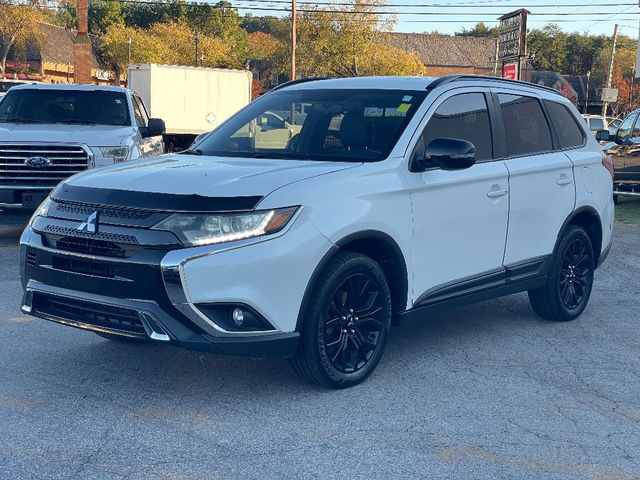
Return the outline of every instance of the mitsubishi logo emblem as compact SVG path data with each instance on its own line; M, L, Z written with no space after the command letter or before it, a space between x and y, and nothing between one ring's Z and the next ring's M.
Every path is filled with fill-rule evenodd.
M92 234L98 233L98 215L99 217L98 211L95 211L84 221L76 228L77 231L86 232Z

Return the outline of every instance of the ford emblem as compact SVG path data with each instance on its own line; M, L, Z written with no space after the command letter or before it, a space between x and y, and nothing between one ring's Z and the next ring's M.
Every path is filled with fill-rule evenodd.
M41 156L32 156L34 157L29 157L24 160L24 165L33 168L43 168L51 165L51 159Z

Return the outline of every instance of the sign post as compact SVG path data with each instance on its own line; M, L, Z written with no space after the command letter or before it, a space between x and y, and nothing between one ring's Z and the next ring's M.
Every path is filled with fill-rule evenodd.
M522 66L523 60L527 55L527 17L530 12L525 9L520 9L500 17L498 49L498 56L502 66L502 77L518 80L522 79Z

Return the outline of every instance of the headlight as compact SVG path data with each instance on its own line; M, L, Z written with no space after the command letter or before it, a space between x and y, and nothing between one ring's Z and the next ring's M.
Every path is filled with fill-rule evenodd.
M290 207L288 208L246 213L222 214L174 214L152 227L153 229L170 231L177 235L185 246L196 246L220 243L255 237L279 231L290 221L298 207Z
M41 216L46 216L50 207L52 203L50 197L47 197L40 205L33 214L30 219L28 223L29 228L32 224L36 218L36 217Z
M98 147L101 153L104 158L112 158L115 163L120 163L124 162L127 158L129 151L129 147Z

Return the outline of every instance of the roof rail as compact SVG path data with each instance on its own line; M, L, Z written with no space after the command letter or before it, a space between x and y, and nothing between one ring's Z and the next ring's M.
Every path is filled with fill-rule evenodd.
M471 81L475 80L482 81L487 81L487 80L520 85L541 89L560 95L563 95L560 91L544 85L541 85L523 81L507 79L500 77L496 77L485 75L457 74L440 77L428 85L427 89L431 90L441 85L461 81Z
M311 77L307 78L303 78L289 81L278 85L272 88L269 92L272 92L283 88L302 83L306 83L311 81L322 80L330 79L332 77Z

